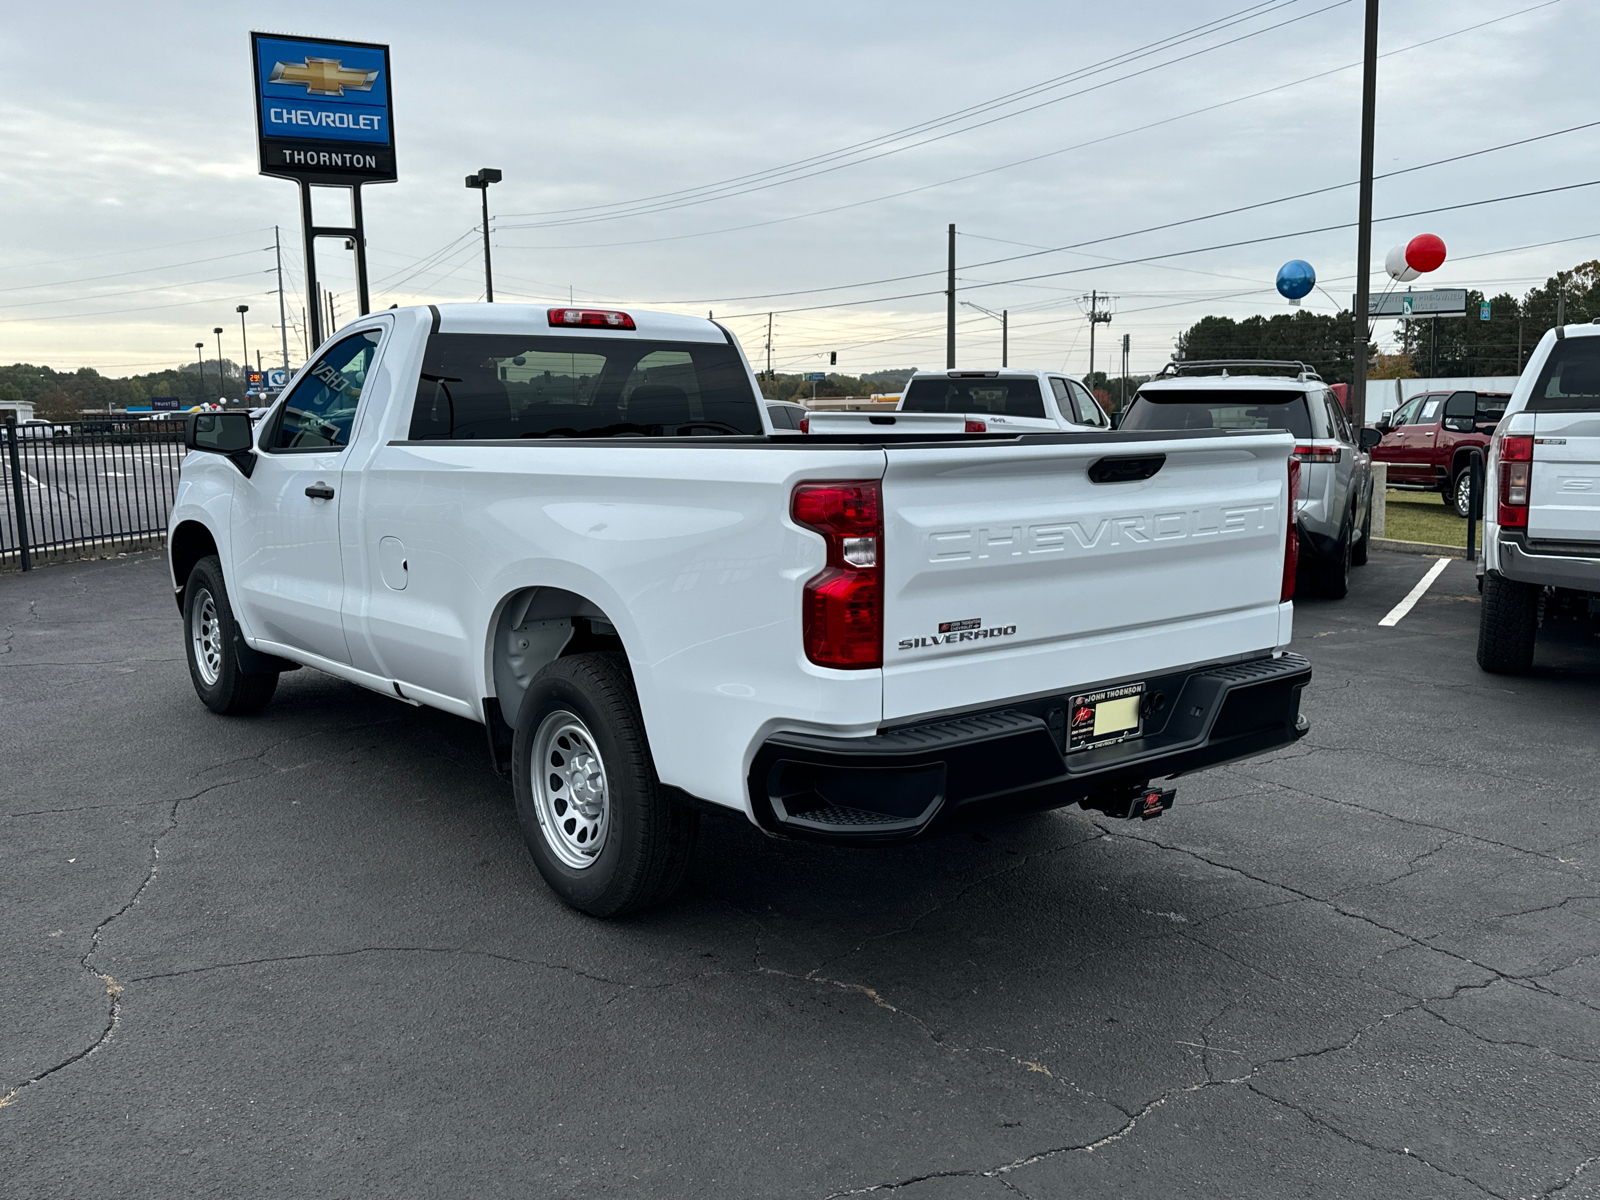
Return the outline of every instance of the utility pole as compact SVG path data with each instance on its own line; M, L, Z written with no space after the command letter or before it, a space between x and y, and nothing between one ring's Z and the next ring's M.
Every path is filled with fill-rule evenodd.
M1523 348L1524 326L1524 316L1519 309L1518 328L1517 351L1517 374L1520 375L1523 367Z
M221 392L225 390L225 376L223 366L223 357L220 337L223 331L222 327L214 327L214 333L217 339L218 361L219 385L219 399Z
M1110 323L1113 315L1109 308L1101 310L1099 305L1102 300L1108 304L1115 298L1111 296L1100 297L1095 289L1089 297L1079 297L1080 304L1087 300L1090 329L1089 369L1087 383L1091 391L1093 390L1095 369L1095 325L1102 323Z
M1365 422L1368 345L1370 334L1369 304L1375 112L1377 77L1379 0L1366 0L1360 158L1358 230L1354 324L1354 356L1351 393L1352 411L1358 421Z
M494 302L490 246L489 217L487 203L487 193L489 185L500 182L503 177L499 169L481 168L477 173L465 177L465 187L480 189L482 197L482 228L484 252L486 302Z
M955 290L956 226L952 222L948 227L947 286L947 327L946 350L946 369L954 369L956 364L955 337L956 301Z
M773 313L769 312L766 343L766 375L770 382L772 376L772 343Z
M282 368L287 372L289 365L286 307L284 290L279 227L275 225L275 252L280 313L280 327L282 338Z
M1008 309L1003 309L1001 314L1002 320L1002 368L1008 367Z

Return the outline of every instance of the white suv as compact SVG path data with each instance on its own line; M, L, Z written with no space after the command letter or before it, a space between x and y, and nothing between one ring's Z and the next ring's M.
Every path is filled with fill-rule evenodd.
M1550 617L1567 616L1587 620L1600 611L1600 325L1561 326L1544 334L1511 396L1489 447L1484 506L1484 553L1479 573L1483 597L1477 658L1482 669L1497 673L1519 673L1531 668L1537 629Z

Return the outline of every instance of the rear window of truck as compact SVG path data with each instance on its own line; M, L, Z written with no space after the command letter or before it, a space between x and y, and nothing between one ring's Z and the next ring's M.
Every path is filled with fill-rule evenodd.
M1123 430L1169 431L1215 429L1257 431L1284 430L1301 439L1327 435L1314 432L1303 391L1289 391L1202 389L1162 389L1137 393L1118 429Z
M1540 372L1527 405L1527 412L1600 412L1600 337L1566 337L1556 343Z
M409 432L410 440L701 436L723 434L759 435L763 430L757 402L741 359L732 345L602 338L439 333L428 339Z
M1046 413L1037 378L1030 377L1002 378L955 379L930 377L911 380L900 411L923 413L978 413L1007 416L1044 418Z

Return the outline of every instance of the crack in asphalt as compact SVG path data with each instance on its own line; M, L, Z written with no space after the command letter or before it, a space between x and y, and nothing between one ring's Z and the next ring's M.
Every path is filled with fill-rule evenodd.
M10 1088L0 1099L0 1109L15 1102L24 1090L79 1062L86 1060L110 1043L121 1024L123 986L106 973L98 969L92 961L98 951L105 930L138 904L159 873L161 842L177 827L179 806L219 788L246 781L237 779L216 783L170 801L165 826L151 839L148 866L144 877L126 902L100 922L91 933L89 950L78 960L83 970L103 983L109 1001L105 1022L100 1034L89 1045Z
M1499 1200L1507 1198L1469 1176L1448 1170L1406 1147L1391 1147L1358 1138L1314 1113L1257 1087L1254 1080L1269 1068L1351 1049L1367 1034L1390 1021L1423 1007L1421 1001L1381 1016L1339 1043L1261 1061L1243 1075L1219 1079L1211 1078L1168 1089L1131 1114L1124 1113L1126 1120L1120 1127L1096 1139L1048 1149L990 1167L946 1170L828 1193L823 1200L835 1200L878 1192L890 1192L930 1180L946 1178L984 1178L1006 1183L1004 1176L1053 1158L1076 1153L1092 1153L1130 1137L1145 1117L1175 1099L1213 1088L1241 1086L1273 1104L1295 1112L1309 1122L1353 1144L1391 1156L1409 1158L1441 1174L1466 1183ZM1206 1024L1206 1030L1223 1016L1231 1005L1226 1005Z
M1547 1047L1534 1043L1513 1039L1496 1039L1480 1033L1465 1024L1452 1020L1425 1004L1421 1007L1423 1011L1443 1024L1487 1045L1502 1046L1513 1046L1538 1051L1564 1061L1586 1065L1600 1065L1600 1059L1563 1054Z
M1600 1155L1594 1155L1580 1162L1566 1178L1542 1193L1540 1197L1546 1197L1554 1195L1562 1191L1576 1181L1581 1174L1600 1160Z
M380 945L349 948L341 950L272 956L253 959L228 961L197 967L130 977L128 983L135 983L182 977L253 966L350 957L369 954L412 954L480 957L502 962L560 972L611 986L632 990L640 989L657 990L673 985L669 983L645 984L599 975L568 965L471 948L406 945Z

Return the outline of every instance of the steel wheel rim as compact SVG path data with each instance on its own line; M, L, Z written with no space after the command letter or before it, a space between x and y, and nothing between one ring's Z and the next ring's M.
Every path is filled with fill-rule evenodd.
M219 616L214 598L208 589L199 589L191 609L190 632L194 661L204 684L213 687L219 680L222 667L222 641Z
M579 717L568 711L559 710L544 717L534 737L530 765L530 778L539 826L546 845L565 866L578 871L592 866L603 849L611 826L609 790L604 764L592 735Z
M1463 472L1458 478L1455 490L1455 505L1458 515L1465 517L1469 514L1471 483L1469 472Z

